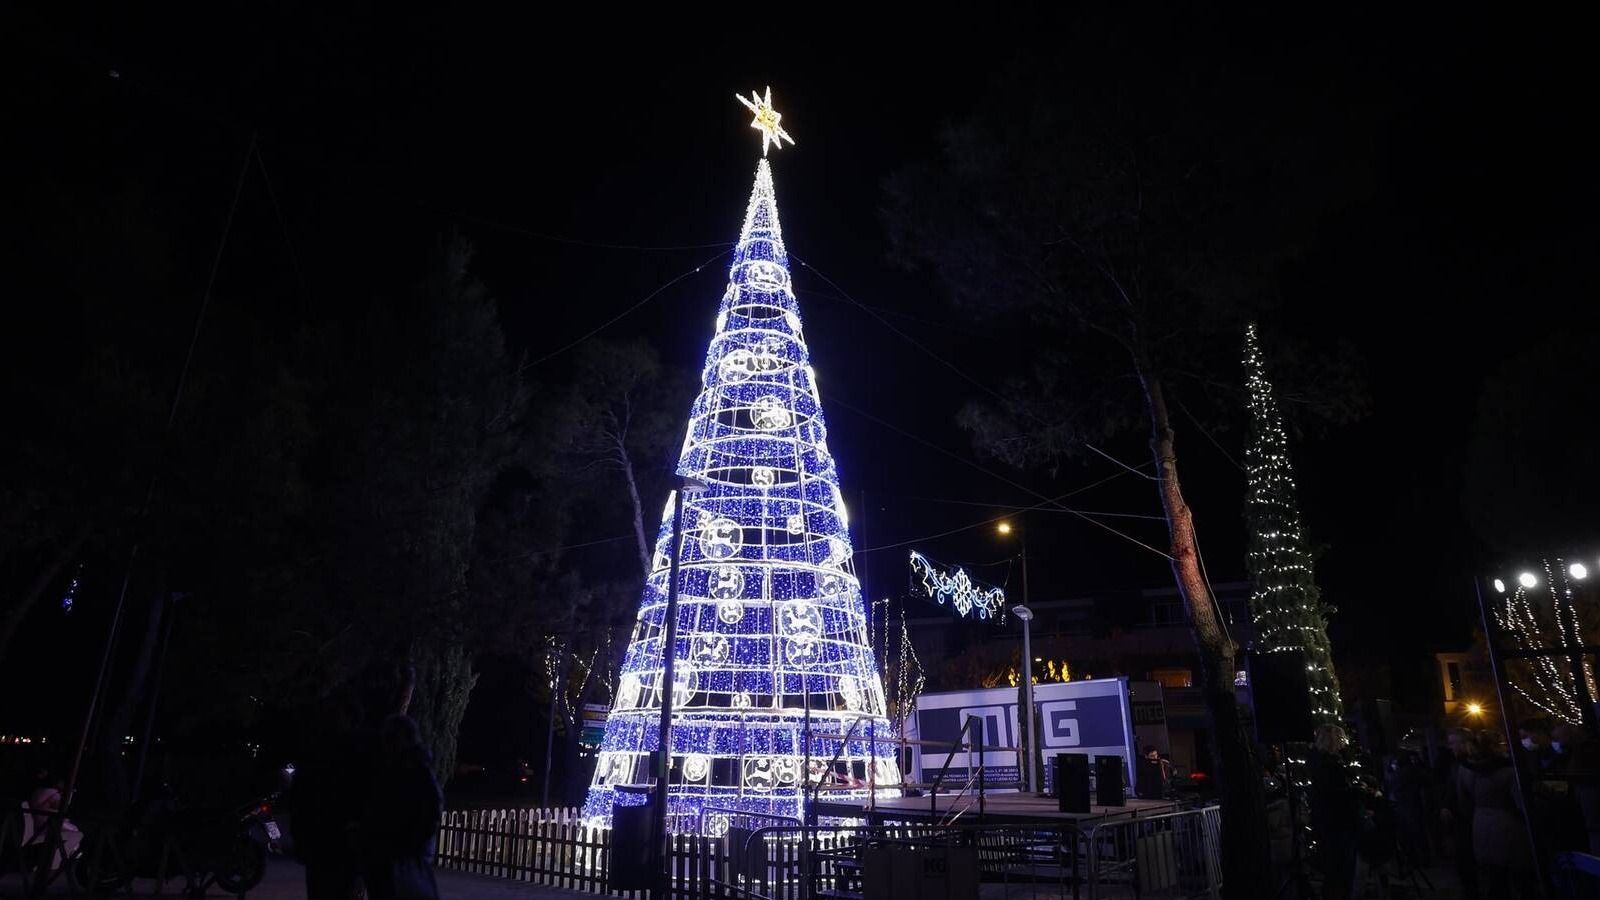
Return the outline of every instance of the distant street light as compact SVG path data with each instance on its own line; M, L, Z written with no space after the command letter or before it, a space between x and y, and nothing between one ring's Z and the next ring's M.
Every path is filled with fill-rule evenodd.
M1469 716L1478 716L1482 714L1484 710L1482 705L1476 702L1469 702L1466 706L1466 711Z

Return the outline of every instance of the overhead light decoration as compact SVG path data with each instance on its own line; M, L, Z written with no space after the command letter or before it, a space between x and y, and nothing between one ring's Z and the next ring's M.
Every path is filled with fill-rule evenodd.
M868 632L866 605L854 571L848 523L781 234L770 164L761 158L676 469L707 486L684 497L681 542L672 546L672 503L663 513L655 550L582 815L587 827L609 827L614 805L640 803L637 788L654 782L663 691L673 691L667 814L672 831L727 832L731 811L797 821L804 813L806 793L827 784L829 798L866 798L872 784L896 786L880 793L897 794L900 779L885 695ZM743 102L755 112L764 147L794 142L779 126L769 93ZM678 614L675 646L663 646L672 554L679 553ZM664 656L670 652L674 661L672 684L664 684Z
M962 567L947 568L939 566L917 551L910 551L910 566L913 577L919 581L923 594L941 604L951 606L962 618L971 614L980 619L1004 619L1005 595L1003 589L975 582Z

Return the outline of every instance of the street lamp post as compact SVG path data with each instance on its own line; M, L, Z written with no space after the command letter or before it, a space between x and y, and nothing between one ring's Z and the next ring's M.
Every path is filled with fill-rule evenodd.
M1027 739L1023 748L1024 790L1031 793L1036 791L1034 775L1035 748L1038 742L1034 709L1032 685L1032 663L1030 626L1033 616L1031 609L1024 604L1013 607L1012 612L1021 620L1023 627L1023 699L1024 729Z
M659 900L669 897L671 883L669 835L667 829L667 810L670 776L670 739L675 685L674 674L684 498L686 494L702 492L707 486L704 482L689 476L682 476L679 488L674 493L673 515L670 545L668 596L664 612L662 653L663 667L660 691L660 715L654 798L654 824L652 836L654 852L658 854L657 867L658 888L653 894Z
M1008 521L1001 521L996 528L999 534L1008 536L1017 531L1020 545L1023 603L1012 610L1023 623L1023 702L1025 718L1018 717L1026 737L1024 744L1025 757L1019 755L1019 761L1023 763L1024 773L1023 779L1025 792L1034 792L1038 790L1035 767L1037 756L1035 749L1039 745L1034 710L1032 683L1032 662L1030 625L1033 615L1029 603L1026 533L1018 529Z

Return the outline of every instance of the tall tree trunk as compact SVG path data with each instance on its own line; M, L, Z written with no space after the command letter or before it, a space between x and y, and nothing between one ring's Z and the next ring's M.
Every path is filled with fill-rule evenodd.
M559 805L581 805L593 773L582 771L581 745L583 714L584 707L593 700L601 679L599 672L590 672L581 685L574 705L570 710L578 721L564 720L562 724L564 731L562 746L563 773L566 786ZM553 707L551 715L559 715L560 711Z
M100 747L107 799L113 808L121 809L137 798L131 797L129 773L123 754L124 738L131 734L134 713L144 692L160 636L160 631L167 598L167 584L164 571L157 580L151 596L146 622L122 695L101 729Z
M0 662L5 659L10 644L20 626L45 592L82 548L92 530L92 526L87 522L82 522L70 539L60 546L49 562L21 594L0 613Z
M1271 896L1269 846L1262 781L1252 742L1244 732L1238 710L1234 684L1236 647L1226 632L1199 563L1192 512L1183 495L1178 475L1174 438L1162 382L1145 361L1139 361L1139 373L1151 420L1151 448L1157 468L1160 495L1169 528L1173 574L1186 606L1201 663L1201 687L1210 720L1215 777L1222 796L1222 858L1224 881L1228 897L1252 898Z
M418 724L424 744L432 754L435 773L442 788L455 772L460 725L478 676L473 666L472 656L460 642L437 640L420 640L413 643L411 657L417 677L408 712Z
M624 444L620 441L617 450L620 464L623 472L633 511L633 521L637 550L643 575L648 578L651 566L651 553L644 525L644 512L637 486L633 464Z

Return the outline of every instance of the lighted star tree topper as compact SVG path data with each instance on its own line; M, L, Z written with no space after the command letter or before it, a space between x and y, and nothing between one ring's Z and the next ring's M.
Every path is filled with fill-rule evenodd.
M752 90L749 100L737 93L735 98L755 115L750 126L762 133L762 153L765 158L769 144L781 150L785 141L792 145L796 142L780 125L782 116L772 107L771 89L768 85L764 98Z
M803 793L818 786L826 799L863 798L873 786L899 784L882 682L871 647L864 599L853 570L848 521L784 249L769 162L762 156L702 372L702 388L692 407L677 470L708 485L684 498L670 739L669 822L673 831L723 834L738 811L799 819L803 814ZM669 498L583 815L589 826L608 826L614 804L643 801L618 787L650 785L659 732L673 504ZM768 94L756 107L764 147L789 138L778 127Z

